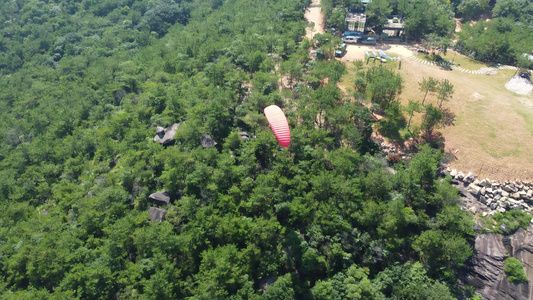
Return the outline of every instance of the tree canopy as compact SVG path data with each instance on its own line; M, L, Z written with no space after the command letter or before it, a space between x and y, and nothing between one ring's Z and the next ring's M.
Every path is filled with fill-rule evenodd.
M468 242L473 236L470 215L457 207L459 197L448 181L436 179L441 152L424 145L410 161L389 165L371 138L374 120L370 109L344 96L335 84L346 71L341 62L309 59L303 16L308 0L74 1L36 1L13 1L0 4L0 76L0 294L9 299L77 298L82 299L295 299L397 299L411 293L424 300L440 294L444 299L458 290L454 276L472 250ZM401 91L401 77L389 69L377 67L361 77L370 97L392 113L402 112L396 98ZM290 147L280 149L262 110L271 103L282 107L292 132ZM153 141L156 132L179 123L173 143L163 145ZM164 190L172 200L164 204L149 200L150 194ZM164 219L151 221L148 209L156 206L165 212ZM207 134L218 144L204 148L199 141ZM388 79L380 84L376 76Z

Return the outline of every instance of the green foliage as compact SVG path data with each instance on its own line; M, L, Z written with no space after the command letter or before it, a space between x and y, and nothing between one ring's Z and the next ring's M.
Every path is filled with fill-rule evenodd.
M476 18L483 12L487 9L489 8L489 0L462 0L457 7L457 11L460 12L465 20L471 20Z
M530 1L522 0L497 0L492 11L494 17L508 18L515 21L519 21L525 24L531 24L533 21L533 5Z
M380 65L371 67L366 73L366 89L368 97L372 102L378 105L384 110L388 108L393 102L397 100L396 97L401 93L403 86L402 87L403 82L401 76L393 71L389 68Z
M401 139L400 135L399 130L406 126L406 121L403 115L401 109L401 105L397 102L393 102L395 103L390 104L386 110L385 108L386 117L379 121L379 129L381 134L386 137L392 139L397 140Z
M381 34L382 28L387 22L387 16L392 13L392 8L388 0L374 0L369 3L366 7L365 11L367 15L367 26L375 27L377 29L376 32L377 34Z
M520 261L513 257L510 257L505 260L504 271L505 271L509 281L515 283L521 283L528 282L528 279L525 273L524 268Z
M491 218L487 218L485 223L488 230L498 233L505 233L512 234L521 227L525 229L529 227L530 222L533 217L529 214L520 210L510 210L503 213L496 212ZM506 232L502 232L501 226L504 225L506 229Z
M421 129L425 131L426 133L430 134L435 128L435 127L439 125L443 119L443 114L441 110L431 104L429 104L425 106L425 113L423 121L421 125Z
M312 42L304 38L305 26L302 16L310 1L194 1L62 1L7 2L0 6L0 74L0 176L0 292L8 298L159 299L296 299L359 299L401 297L402 291L383 292L373 280L395 265L422 259L429 271L423 279L435 291L447 296L448 287L438 283L452 276L468 251L463 242L471 237L471 217L457 209L457 193L449 183L434 180L440 153L425 148L407 164L397 164L392 173L371 138L374 120L369 109L344 96L335 84L347 70L338 60L309 61L308 50ZM405 124L396 100L401 90L401 76L378 66L358 76L358 90L380 105L388 115L385 125L393 131ZM281 105L291 126L291 146L281 150L262 111L269 104ZM156 126L168 127L179 122L174 144L165 146L153 142ZM327 16L339 22L348 8L358 6L358 1L322 1L332 7ZM341 40L331 35L318 36L325 55L331 55ZM173 200L161 206L149 200L149 194L166 190ZM163 222L150 221L148 209L156 206L167 211ZM218 145L205 149L199 145L203 134L210 134ZM435 250L447 238L453 241L448 248ZM395 10L408 4L390 3Z
M425 36L432 33L438 36L444 37L450 35L453 31L455 27L455 23L453 19L453 13L451 5L445 2L438 0L415 0L401 5L401 9L404 14L405 22L404 27L406 30L408 38L412 40L419 41Z
M481 21L474 24L466 23L462 26L462 30L458 35L459 40L456 48L467 55L471 57L485 62L515 65L519 63L522 66L531 66L530 62L523 61L522 53L531 53L530 45L533 43L531 12L533 8L532 4L517 4L521 1L498 1L493 11L494 16L499 16L489 22ZM517 10L516 7L521 7L521 10Z

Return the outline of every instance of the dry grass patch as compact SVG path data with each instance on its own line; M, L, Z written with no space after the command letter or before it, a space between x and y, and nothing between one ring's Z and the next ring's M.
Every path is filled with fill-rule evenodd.
M434 65L422 64L403 57L401 73L404 83L403 91L399 98L403 105L407 104L409 99L421 101L423 97L423 93L419 91L418 83L425 77L432 77L439 80L448 79L454 86L455 93L449 102L445 102L443 106L455 114L454 125L440 129L446 138L446 151L453 153L458 159L451 163L451 167L466 172L471 171L478 176L501 180L516 179L533 180L533 156L530 151L533 147L533 95L525 96L518 95L506 89L505 84L516 71L510 70L498 70L497 74L492 76L485 75L469 74L463 72L445 70ZM487 65L479 63L457 53L455 61L460 62L462 68L476 70ZM347 63L348 72L341 80L340 85L353 89L353 81L355 74L353 64ZM422 114L417 114L413 119L413 125L419 125L422 119ZM432 103L438 105L436 96L429 96L425 103ZM451 60L454 53L450 51L445 58Z

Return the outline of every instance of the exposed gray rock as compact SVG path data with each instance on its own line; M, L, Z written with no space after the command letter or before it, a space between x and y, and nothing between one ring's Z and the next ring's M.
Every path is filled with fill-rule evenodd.
M501 190L501 193L502 197L506 197L510 195L509 194L507 191L503 190Z
M154 204L161 205L165 205L170 203L171 201L171 199L170 194L165 191L161 191L163 192L157 192L150 195L149 198Z
M470 184L468 187L468 192L470 192L473 196L477 197L480 193L481 187L478 186L473 184Z
M463 180L465 176L462 172L458 172L457 177L456 175L456 179L460 180L458 181L463 181Z
M484 187L482 187L480 191L480 192L481 195L485 195L486 193L486 188ZM474 184L475 186L475 183Z
M503 270L505 263L505 259L509 256L514 257L520 261L524 267L527 276L531 281L533 278L533 237L532 226L527 231L521 228L517 232L510 236L506 236L499 234L484 234L476 236L474 256L467 263L464 273L460 276L462 281L475 287L478 294L487 300L498 300L496 299L509 300L513 299L522 300L526 300L533 299L533 286L528 283L517 284L509 282Z
M507 184L505 185L504 185L502 189L507 192L510 193L514 192L514 189L510 186L512 185Z
M479 182L479 186L485 187L488 186L487 180L485 179L484 179Z
M169 146L175 143L175 139L174 138L178 129L180 125L179 123L176 123L171 126L161 131L161 127L158 126L156 129L156 135L153 140L154 142L158 142L164 146Z
M457 176L457 170L456 169L452 169L450 173L450 175L453 179L454 178Z
M166 212L166 210L157 208L155 207L150 207L149 210L149 217L151 221L156 222L161 222L165 220Z
M500 230L505 234L508 232L507 229L507 228L506 224L501 224L500 226Z
M493 234L487 234L483 235L477 235L475 242L475 254L472 259L468 262L465 274L462 276L464 281L468 284L476 288L478 293L484 297L493 297L496 289L500 280L504 265L506 254L505 248L501 240L501 235Z
M511 198L518 199L522 198L520 197L522 196L518 193L516 192L511 194Z
M463 181L466 183L473 183L475 179L472 173L470 172L464 177Z
M207 134L203 134L200 141L201 146L205 149L205 148L209 148L214 146L218 144L213 140L211 136Z

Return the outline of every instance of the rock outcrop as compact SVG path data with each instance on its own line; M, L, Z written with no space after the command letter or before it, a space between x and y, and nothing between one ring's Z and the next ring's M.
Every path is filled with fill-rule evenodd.
M158 192L154 193L149 196L149 200L153 202L154 204L159 205L165 205L170 203L172 199L169 193L165 191L161 191L163 192Z
M150 207L149 210L149 217L151 221L156 222L161 222L165 220L166 212L166 210L154 207Z
M500 182L486 178L480 180L470 173L466 175L454 169L442 170L442 175L448 175L452 177L452 183L459 189L462 196L471 196L475 198L478 203L468 203L466 209L472 210L475 213L481 211L491 215L497 212L503 213L507 210L520 209L532 213L533 211L533 183L528 181L520 181L520 180Z
M205 148L209 148L217 145L217 144L210 135L207 134L203 134L200 141L201 146L205 149Z
M153 140L154 142L158 142L161 144L166 147L174 144L175 143L175 139L174 138L178 129L180 125L179 123L176 123L171 126L167 128L165 128L158 126L156 129L156 135Z
M242 140L245 141L248 139L249 139L249 134L246 132L242 131L238 131L238 133Z
M518 284L509 282L504 271L505 259L511 256L517 258L523 265L530 281L533 279L533 225L527 231L521 228L514 235L489 234L477 235L475 242L475 247L474 256L468 261L464 271L461 275L461 281L475 287L479 295L488 300L494 299L517 300L533 300L533 285L529 282Z

